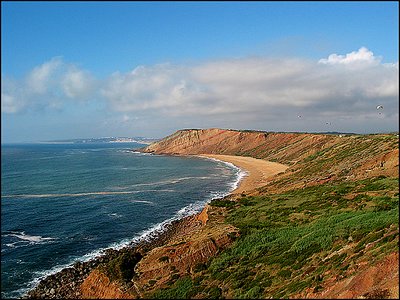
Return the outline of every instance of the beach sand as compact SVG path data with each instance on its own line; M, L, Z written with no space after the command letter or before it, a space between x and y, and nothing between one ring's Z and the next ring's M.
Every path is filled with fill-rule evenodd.
M245 171L247 174L241 181L236 189L231 194L238 194L244 192L253 190L256 188L266 185L272 176L284 171L289 167L286 165L274 162L267 161L262 159L257 159L250 157L237 156L225 155L207 154L203 154L199 156L201 156L216 159L234 164L236 166Z

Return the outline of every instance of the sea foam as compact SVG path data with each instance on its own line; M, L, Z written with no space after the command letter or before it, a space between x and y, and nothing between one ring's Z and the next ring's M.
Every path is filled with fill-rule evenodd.
M22 240L34 243L38 243L51 240L55 240L56 238L30 235L25 234L25 232L24 231L20 232L16 232L10 231L10 233L3 235L6 236L13 236L18 238L21 240Z
M82 256L73 257L68 263L57 265L50 269L41 271L34 272L34 278L23 288L18 291L21 295L34 288L45 278L50 275L57 273L66 268L70 267L75 263L79 261L86 262L104 255L107 249L119 250L128 246L133 246L143 241L147 241L155 237L166 229L168 225L175 221L200 212L204 207L204 205L217 198L221 198L227 195L235 189L236 189L240 182L247 173L231 163L212 158L200 158L212 160L225 165L234 170L235 175L233 180L229 185L229 190L222 192L212 192L202 200L197 201L177 210L171 217L161 222L151 225L146 229L131 237L129 237L118 242L112 243L105 247L100 248L90 252ZM52 194L30 195L6 195L1 197L32 197L77 196L115 194L132 194L140 191L115 191L113 192L97 192L70 194ZM169 180L152 183L136 184L136 186L142 185L144 186L149 185L153 186L157 185L174 184L183 181L194 179L207 179L211 177L205 176L186 176L188 177L174 178ZM26 235L23 231L19 233L12 233L15 237L32 242L40 242L52 240L53 238ZM150 204L155 204L149 201L132 200L132 201ZM118 214L112 213L109 217L118 217ZM137 154L142 155L148 155L143 153Z

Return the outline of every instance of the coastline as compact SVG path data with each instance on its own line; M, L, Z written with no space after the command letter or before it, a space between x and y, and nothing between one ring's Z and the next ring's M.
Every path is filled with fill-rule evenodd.
M23 294L19 299L36 299L40 298L55 299L79 299L82 297L80 286L92 271L102 264L107 263L125 253L137 253L141 256L143 256L154 248L162 246L169 242L170 239L176 235L176 232L190 224L199 215L196 214L191 216L187 216L180 219L174 220L169 223L165 224L163 230L158 232L154 232L148 239L143 239L139 241L133 241L128 245L118 249L109 248L105 250L103 254L87 261L77 261L71 266L63 269L40 280L37 286Z
M268 183L271 177L277 174L285 171L289 167L286 165L255 158L242 156L225 155L211 154L201 154L197 156L221 161L232 164L240 169L246 173L246 174L240 181L238 185L230 194L238 194L250 191L263 186Z
M72 267L68 267L41 280L37 286L26 293L22 298L56 298L61 296L63 298L80 298L81 295L80 286L89 274L101 264L106 263L115 258L119 255L128 252L136 252L143 256L154 248L167 244L174 236L181 231L180 228L188 226L192 221L204 213L205 207L198 213L172 221L164 226L163 230L154 233L144 240L134 242L118 250L110 248L104 251L103 255L94 258L87 261L75 263ZM225 196L228 196L241 193L252 190L265 184L270 177L287 169L288 166L255 158L226 155L203 154L195 156L208 159L215 160L234 165L243 174L238 177L237 187Z

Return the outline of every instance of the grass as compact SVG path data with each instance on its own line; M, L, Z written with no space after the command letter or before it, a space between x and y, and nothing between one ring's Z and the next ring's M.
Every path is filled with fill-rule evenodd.
M212 287L226 287L220 291L213 290L215 298L230 295L236 298L286 298L307 288L319 291L323 290L324 274L346 276L350 266L360 259L368 259L369 255L378 258L387 253L398 250L398 225L399 217L398 178L377 177L353 182L342 182L327 184L290 191L275 195L243 197L236 202L223 200L213 201L216 206L235 207L234 211L229 208L226 222L239 228L241 235L232 246L208 263L196 268L196 285L190 277L178 279L171 287L161 290L154 294L154 298L162 298L167 295L172 298L189 297L209 298Z

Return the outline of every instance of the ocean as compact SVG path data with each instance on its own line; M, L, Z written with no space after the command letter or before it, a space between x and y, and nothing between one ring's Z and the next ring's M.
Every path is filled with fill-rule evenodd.
M15 298L20 297L36 285L43 278L72 265L77 261L87 261L102 254L104 250L110 248L119 249L134 241L146 239L172 221L199 212L212 199L224 196L235 188L243 174L239 169L228 163L197 157L185 157L147 154L131 151L145 145L134 143L101 143L41 144L1 145L1 298Z

